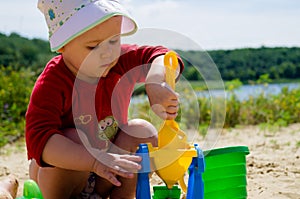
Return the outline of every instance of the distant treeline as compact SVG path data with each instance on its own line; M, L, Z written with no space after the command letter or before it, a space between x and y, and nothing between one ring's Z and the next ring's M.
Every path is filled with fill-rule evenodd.
M217 67L221 75L223 80L227 81L228 80L238 79L247 84L249 80L254 81L259 79L263 75L268 74L271 80L290 79L299 79L300 75L300 47L294 47L290 48L284 47L279 47L273 48L262 47L258 48L248 48L229 50L217 50L204 52L200 51L178 51L185 59L186 68L184 72L185 78L191 80L197 80L201 79L201 75L196 71L197 66L204 70L210 66L215 64ZM195 65L196 67L190 67Z
M24 69L25 68L29 68L35 71L41 71L45 65L54 54L50 50L49 44L47 41L40 39L31 39L25 38L16 33L11 33L10 35L0 34L0 66L8 67L9 66L16 70Z
M229 50L216 50L204 52L202 51L186 51L176 50L183 58L186 66L184 73L184 77L189 80L200 80L203 78L196 68L201 68L205 74L205 72L209 73L209 66L216 64L223 80L229 80L238 79L246 83L250 80L257 80L262 75L269 74L269 78L273 80L284 79L295 79L300 77L300 47L294 47L290 48L282 47L276 47L272 48L264 47L258 48L248 48ZM40 72L47 62L55 53L50 52L49 42L41 39L31 39L25 38L16 33L13 33L9 35L1 34L0 32L0 65L5 67L9 66L16 70L23 68L29 68L36 72Z

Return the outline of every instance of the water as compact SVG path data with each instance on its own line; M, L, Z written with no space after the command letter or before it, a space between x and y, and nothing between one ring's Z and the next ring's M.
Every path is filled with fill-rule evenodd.
M238 99L242 101L245 100L249 99L250 96L255 97L259 96L262 92L266 95L271 94L277 95L281 92L282 88L286 87L290 90L298 88L300 88L300 83L279 83L277 84L269 84L265 85L261 84L257 85L244 85L238 88L233 91L236 95ZM204 91L196 92L196 96L199 97L213 97L211 96L219 97L230 96L230 93L226 91L220 90L214 90L210 91ZM148 98L145 96L136 96L138 97L134 97L131 99L131 103L136 104L146 102Z
M249 99L250 96L255 97L259 96L262 92L266 95L272 94L275 95L279 94L281 92L282 88L286 87L290 90L298 88L300 88L300 83L280 83L276 84L269 84L265 85L261 84L257 85L244 85L234 90L233 91L233 92L237 97L240 101ZM205 91L197 92L197 96L200 97L220 96L219 97L226 95L227 97L230 96L230 93L222 91L223 90L214 90L210 91Z

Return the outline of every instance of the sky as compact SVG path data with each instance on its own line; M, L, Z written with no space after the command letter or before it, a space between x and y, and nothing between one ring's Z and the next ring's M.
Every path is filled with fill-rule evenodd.
M150 42L160 42L169 45L179 46L184 49L192 49L199 48L207 50L243 48L247 47L254 48L263 46L270 47L300 47L300 1L296 0L120 0L128 9L132 16L137 22L140 29L137 36L126 38L125 41L132 42L138 39L137 43ZM15 0L11 1L2 1L0 8L0 32L7 34L12 32L16 32L25 37L47 39L48 37L48 32L44 17L36 7L37 0ZM151 36L153 32L157 36Z

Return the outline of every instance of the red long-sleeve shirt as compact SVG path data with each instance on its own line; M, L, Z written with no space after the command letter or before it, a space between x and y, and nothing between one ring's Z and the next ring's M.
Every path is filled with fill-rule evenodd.
M126 123L129 103L136 82L144 82L151 63L157 56L167 53L168 49L161 47L148 47L150 46L139 47L135 45L122 45L122 53L117 64L113 67L105 78L101 77L97 84L90 84L75 77L65 64L61 55L59 55L50 60L36 82L32 92L26 115L26 143L28 154L28 159L34 158L40 166L46 165L42 160L42 152L47 141L53 134L63 134L63 129L70 128L79 128L87 134L91 143L104 148L107 146L107 142L112 139L117 132L118 128L118 124Z

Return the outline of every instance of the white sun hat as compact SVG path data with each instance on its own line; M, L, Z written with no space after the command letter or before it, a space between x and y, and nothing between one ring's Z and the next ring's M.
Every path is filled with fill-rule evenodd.
M51 51L57 51L66 44L76 37L99 24L114 16L123 16L121 32L122 35L129 35L135 33L137 29L137 25L135 21L131 18L127 10L116 0L38 0L38 7L45 17L48 26L49 32L49 39Z

